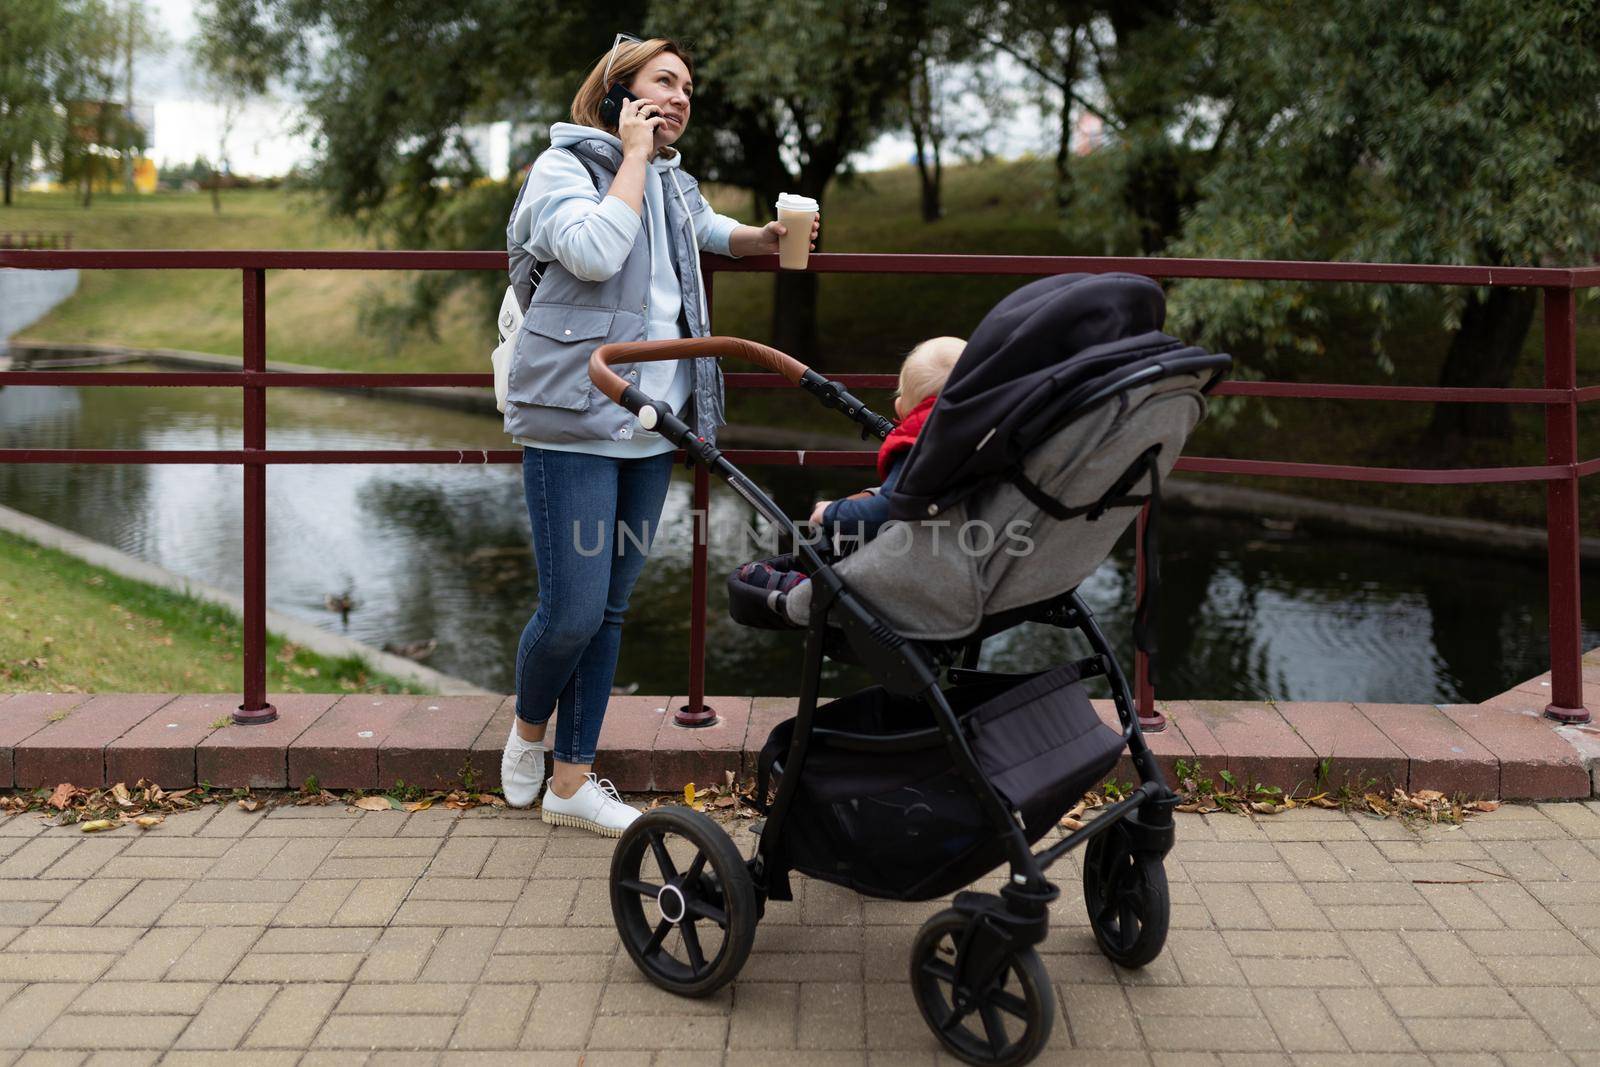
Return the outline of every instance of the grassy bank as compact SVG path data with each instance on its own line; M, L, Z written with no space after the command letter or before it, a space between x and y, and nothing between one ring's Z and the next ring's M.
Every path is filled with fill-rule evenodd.
M241 687L242 645L240 618L222 607L112 574L57 551L0 531L0 691L107 692L237 692ZM359 658L327 658L269 635L268 688L274 692L426 692L422 688L370 670Z
M825 220L827 249L882 252L1059 254L1073 251L1045 209L1046 165L1027 162L952 169L947 180L948 218L929 227L916 214L915 174L908 168L858 178L831 193ZM72 232L74 248L374 248L376 244L347 223L325 218L313 194L249 189L224 193L222 214L213 213L208 195L101 196L87 212L65 194L26 193L0 215L0 229ZM400 299L411 277L405 273L275 271L268 274L268 356L272 359L353 370L477 371L484 368L493 333L492 314L472 291L458 291L439 316L437 338L418 334L398 340L363 328L360 311L380 299ZM104 342L241 355L240 280L232 271L88 271L78 295L20 335L23 340ZM825 340L820 364L834 370L892 363L897 354L931 332L966 333L1015 280L835 277L821 279L819 335ZM769 276L721 277L714 292L717 331L766 340L770 334L773 289ZM754 218L748 193L725 187L711 191L717 209L745 220Z

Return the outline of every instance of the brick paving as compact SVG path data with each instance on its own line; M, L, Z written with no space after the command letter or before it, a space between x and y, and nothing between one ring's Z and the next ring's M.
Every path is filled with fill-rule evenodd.
M0 1067L15 1063L446 1064L931 1064L941 1062L903 976L915 926L942 905L876 902L798 878L796 902L771 904L740 980L706 1001L680 1001L645 983L617 944L606 896L610 841L544 825L527 812L361 812L337 806L244 812L235 806L170 816L157 829L88 835L25 815L0 817ZM1412 829L1395 821L1311 810L1264 818L1182 815L1168 869L1175 904L1166 952L1139 973L1114 969L1096 950L1084 918L1074 856L1055 869L1064 889L1044 952L1059 1004L1055 1032L1040 1064L1600 1064L1600 802L1507 805L1462 827Z

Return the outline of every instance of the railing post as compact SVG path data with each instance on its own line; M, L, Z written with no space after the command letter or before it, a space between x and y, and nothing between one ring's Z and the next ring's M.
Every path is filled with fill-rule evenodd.
M1578 499L1575 301L1571 289L1548 288L1544 290L1544 351L1546 388L1567 390L1567 401L1545 407L1546 463L1568 466L1567 476L1547 482L1547 556L1549 599L1549 640L1552 680L1551 701L1543 714L1562 723L1586 723L1592 718L1583 701L1580 535Z
M698 464L694 466L692 514L691 626L688 703L677 710L673 719L677 726L694 728L714 725L717 720L715 710L705 705L705 642L707 602L709 503L710 487L708 469ZM713 274L705 271L705 257L701 261L706 295L707 333L711 332L710 321Z
M1134 653L1135 697L1136 711L1142 729L1147 732L1159 732L1165 729L1167 722L1165 716L1155 708L1154 688L1149 676L1149 658L1136 645ZM1136 577L1135 604L1139 603L1144 596L1147 571L1147 562L1144 551L1146 524L1148 520L1149 506L1147 502L1141 509L1136 520L1135 539L1135 565ZM1151 625L1156 625L1152 618Z
M243 386L243 445L245 456L243 468L244 615L243 620L243 702L233 714L234 722L241 725L270 723L277 718L277 710L266 701L267 656L265 615L266 539L266 465L259 460L266 446L266 389L258 385ZM243 365L245 371L265 371L265 269L245 268L243 273Z

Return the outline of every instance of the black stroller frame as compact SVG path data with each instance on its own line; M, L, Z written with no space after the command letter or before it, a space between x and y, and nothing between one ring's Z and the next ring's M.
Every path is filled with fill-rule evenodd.
M666 404L646 396L610 370L610 363L710 355L737 356L779 372L880 439L893 425L840 386L775 350L732 337L606 345L591 358L590 373L600 389L720 477L766 518L789 532L812 587L798 709L774 798L757 797L766 817L754 856L746 860L715 821L683 807L649 810L623 834L612 863L612 908L625 948L647 977L668 990L687 996L706 996L738 975L768 900L791 900L788 868L780 854L786 823L793 816L810 746L823 731L815 722L823 664L838 635L888 693L924 704L956 772L978 801L989 828L1003 844L1009 875L999 893L957 892L950 907L925 923L912 952L911 979L923 1016L945 1047L971 1064L1021 1064L1033 1058L1050 1035L1055 1000L1035 949L1048 935L1049 907L1061 894L1045 872L1070 851L1083 847L1085 897L1096 939L1105 955L1120 965L1138 968L1156 957L1164 944L1170 906L1162 860L1174 843L1173 810L1178 802L1142 734L1133 694L1109 642L1076 590L1004 617L1004 623L955 642L931 643L904 638L863 603L775 503L712 444L698 437ZM985 775L939 679L943 669L952 688L977 680L1011 677L976 670L985 637L1024 620L1082 632L1094 654L1075 664L1081 675L1107 677L1126 748L1140 783L1078 829L1034 852L1017 813ZM665 846L669 834L689 839L698 854L681 872ZM723 930L723 944L716 954L703 951L696 922L702 918ZM1080 409L1150 378L1148 370L1095 393ZM687 963L662 948L674 928L680 932ZM639 873L647 852L660 868L661 885ZM661 916L652 927L642 906L652 896ZM1133 498L1119 495L1109 506L1134 506ZM1113 492L1128 493L1126 476Z

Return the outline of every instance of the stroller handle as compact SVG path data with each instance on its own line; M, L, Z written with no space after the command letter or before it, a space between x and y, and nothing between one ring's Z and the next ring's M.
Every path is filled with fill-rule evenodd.
M730 336L701 337L650 341L613 343L600 346L592 354L589 361L589 374L593 382L608 398L638 414L638 408L628 402L634 398L624 396L628 383L611 369L613 363L655 361L701 356L733 357L756 364L781 375L794 384L799 384L808 370L806 366L781 351L752 341Z
M846 390L780 350L745 339L728 336L613 343L600 346L590 355L589 376L602 393L640 418L647 429L669 424L664 417L671 412L662 402L631 386L611 369L613 363L654 361L699 356L720 356L737 358L775 372L814 395L825 407L838 408L863 428L863 438L872 433L882 440L893 429L894 423L876 414Z

